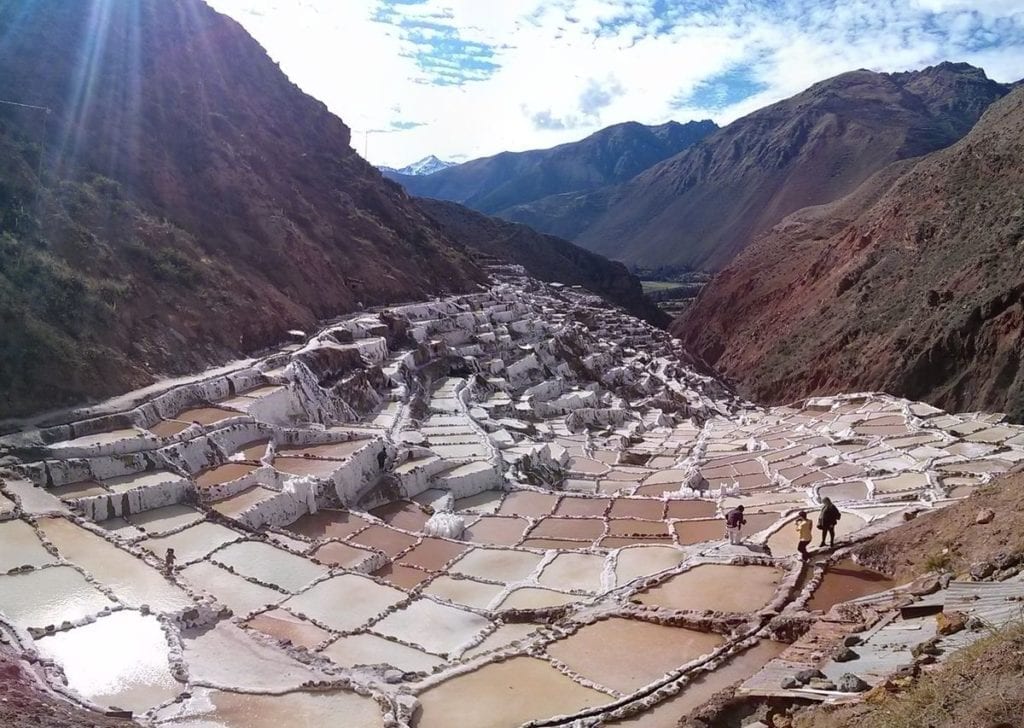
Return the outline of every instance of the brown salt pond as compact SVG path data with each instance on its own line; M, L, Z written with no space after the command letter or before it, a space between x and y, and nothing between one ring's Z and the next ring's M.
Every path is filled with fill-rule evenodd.
M519 545L527 547L550 550L573 550L586 549L591 547L591 543L587 542L558 539L527 538Z
M383 566L372 574L390 583L399 588L408 590L414 588L425 581L431 578L432 574L418 569L394 563Z
M394 557L403 551L416 544L419 538L384 526L373 525L354 536L350 537L348 542L368 548L380 550L389 556Z
M610 500L603 498L589 498L566 496L560 502L552 515L570 517L603 517L610 504Z
M50 488L47 490L57 497L66 500L109 494L111 492L100 483L94 480L87 480L76 483Z
M769 662L780 655L787 648L785 644L762 640L755 646L744 651L710 673L700 673L689 682L680 693L635 717L607 723L608 726L628 726L632 728L676 728L681 718L708 701L714 694L754 675Z
M314 551L311 556L323 563L352 569L374 555L371 551L358 548L348 544L337 542L328 542Z
M230 417L235 417L239 416L239 412L213 407L198 407L184 410L171 419L188 423L197 422L203 425L212 425Z
M268 695L214 691L209 691L209 700L201 698L196 701L199 707L191 716L187 714L181 725L198 726L216 726L220 728L279 728L283 726L307 727L337 725L340 716L344 716L346 724L355 728L380 728L384 725L382 713L372 698L345 691L319 692L293 692L281 695Z
M303 456L340 460L348 457L372 441L364 439L334 443L278 448L278 454L288 456L288 455Z
M611 618L587 625L571 636L548 646L547 653L584 677L606 687L628 694L660 678L666 673L713 651L725 642L719 635L629 619Z
M699 543L706 541L724 539L726 535L725 530L725 519L718 519L685 521L675 522L674 528L680 544L685 545ZM779 518L780 514L776 512L769 512L765 513L745 513L746 526L744 524L742 533L745 538L757 533L776 523Z
M459 556L468 549L465 545L437 538L426 537L396 562L400 564L417 566L429 570L439 570L451 561Z
M421 531L429 517L418 504L407 501L397 501L372 509L370 513L384 521L390 526L409 531Z
M643 537L668 537L668 525L661 521L650 521L631 519L609 519L608 524L608 535L614 537L638 536Z
M482 516L465 530L464 536L466 540L485 545L517 545L522 539L525 531L529 525L528 521L521 517Z
M477 728L506 728L541 718L574 713L588 707L598 706L612 701L611 696L578 684L543 660L531 657L517 657L504 662L493 663L433 686L419 695L421 707L413 721L415 728L451 728L456 725Z
M514 491L507 494L497 513L501 515L517 515L536 518L550 514L558 500L558 496L530 491Z
M603 538L600 542L601 548L614 549L637 545L649 545L662 543L667 544L671 544L672 542L669 536L652 536L637 536L625 537L611 536Z
M747 612L756 611L767 605L774 596L783 575L782 571L769 566L702 564L670 578L659 585L637 595L634 600L644 604L682 610L708 610L728 612Z
M207 488L236 480L251 473L258 468L253 465L242 463L229 463L202 471L195 476L195 480L198 487L202 489Z
M287 527L288 531L313 539L323 539L332 538L343 539L369 526L370 522L358 516L345 511L333 510L322 510L314 514L306 514Z
M298 457L286 457L276 456L271 463L274 469L284 474L299 476L312 476L325 477L329 476L339 469L343 465L337 461Z
M211 504L212 509L229 518L236 518L250 508L276 495L278 492L261 486L253 486L228 497L219 500Z
M532 538L548 538L587 541L592 541L604 535L605 524L603 520L590 518L566 518L548 517L540 520L528 535Z
M286 642L309 649L313 649L331 637L330 633L305 620L300 619L286 610L278 608L258 615L245 622L245 626L258 631L282 642Z
M666 519L695 519L710 518L715 516L717 512L717 505L714 501L700 500L683 500L673 499L668 501L666 509Z
M261 460L266 453L269 440L264 439L252 441L242 445L236 450L236 454L241 455L244 459L257 462Z
M655 520L659 521L664 518L665 502L660 500L647 498L617 498L613 500L609 514L609 518L620 519L632 519Z
M816 589L807 604L807 609L827 611L836 604L884 591L897 586L896 582L883 575L859 565L851 559L844 559L828 567L820 585Z

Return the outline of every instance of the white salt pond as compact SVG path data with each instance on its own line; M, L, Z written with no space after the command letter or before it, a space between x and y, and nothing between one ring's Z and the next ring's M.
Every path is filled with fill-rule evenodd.
M39 651L45 656L56 661L63 667L70 688L97 704L142 712L175 698L184 688L170 673L167 639L157 619L131 610L123 610L100 618L89 624L41 638L37 643Z
M48 625L59 625L66 621L74 621L96 614L105 607L113 607L115 603L87 581L79 572L69 566L56 566L17 575L0 575L0 612L24 627L44 628Z
M97 430L97 421L16 434L18 452L40 453L46 460L13 464L19 476L0 485L0 610L28 639L50 624L55 631L34 643L63 666L72 687L91 699L140 712L164 704L141 722L196 728L344 725L348 728L399 726L516 726L531 720L608 724L609 702L641 710L621 725L669 727L721 689L749 677L783 648L728 627L763 624L787 574L797 581L795 511L816 512L825 496L842 506L836 545L848 545L868 524L880 530L910 511L940 507L1024 460L1024 430L986 414L952 414L879 394L818 398L786 407L757 408L685 366L672 339L579 291L534 283L503 269L487 291L344 317L306 340L249 362L181 382L135 409L118 410L115 431L59 443L61 435ZM891 585L842 561L831 566L806 608L820 610ZM743 503L748 518L742 547L725 544L724 513ZM651 707L642 700L654 684L682 690ZM174 682L169 667L181 645L185 684ZM310 691L307 683L325 680L357 689ZM634 404L686 400L689 411ZM174 571L162 573L169 548L177 555Z
M60 518L49 518L39 520L39 527L46 536L57 548L61 555L80 566L102 584L111 588L120 600L132 607L148 605L156 611L171 612L193 607L194 603L183 590L169 583L160 572L137 557L120 549L101 537L80 527L68 520Z

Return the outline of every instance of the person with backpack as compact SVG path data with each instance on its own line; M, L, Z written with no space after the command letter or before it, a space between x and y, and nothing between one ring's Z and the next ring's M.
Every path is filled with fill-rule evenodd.
M746 524L743 505L738 505L736 508L728 512L726 516L726 530L730 545L740 545L742 542L742 526Z
M824 548L826 545L826 536L829 540L829 547L833 549L835 542L835 528L841 518L841 514L839 510L832 502L830 498L826 497L822 502L823 506L819 514L817 525L818 529L822 531L822 534L820 547Z

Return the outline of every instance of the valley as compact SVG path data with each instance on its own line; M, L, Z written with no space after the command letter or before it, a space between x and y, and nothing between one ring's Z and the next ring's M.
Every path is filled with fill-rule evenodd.
M890 16L848 26L855 9L818 9L789 27L766 25L757 3L689 8L563 4L501 9L501 44L489 8L414 2L276 4L225 0L13 0L0 6L0 720L16 727L266 728L341 725L347 728L804 728L988 728L1015 725L1022 713L1020 604L1024 601L1024 378L1023 374L1024 93L1005 37L1024 16L997 8L912 8L929 22L859 70L844 36L810 50L800 28L823 16L853 37L884 37ZM786 63L814 64L814 84ZM906 45L924 38L937 45L915 56ZM742 25L715 26L730 11Z

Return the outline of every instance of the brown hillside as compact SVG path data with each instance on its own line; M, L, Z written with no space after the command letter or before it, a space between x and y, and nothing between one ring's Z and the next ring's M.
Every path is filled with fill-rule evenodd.
M621 263L611 261L560 238L539 233L527 226L488 216L452 202L422 198L416 201L426 213L439 224L446 234L468 246L492 256L521 264L530 275L542 280L560 282L569 285L580 285L629 311L634 315L662 328L667 327L671 318L644 296L640 281Z
M946 63L920 71L890 74L862 70L847 73L819 83L793 97L767 107L734 122L672 158L653 167L615 190L605 210L574 239L584 247L635 266L719 270L755 237L800 208L831 202L853 191L870 176L894 161L915 157L948 146L966 134L989 105L1007 93L1008 87L987 79L983 71L965 64ZM565 200L572 210L587 211L592 207L579 200Z
M1024 87L991 107L972 133L951 148L930 155L916 164L899 164L876 176L850 197L830 207L800 211L757 241L706 288L684 321L677 321L673 328L695 350L740 384L745 393L764 401L782 401L814 393L841 390L880 390L932 402L951 410L982 409L1007 412L1019 419L1024 417L1024 375L1020 369L1024 307Z
M112 0L100 3L53 0L17 0L0 4L0 99L50 108L50 113L0 104L0 398L0 418L104 396L145 383L156 375L182 373L277 342L288 328L313 326L317 319L369 304L473 287L483 274L410 200L349 148L349 129L322 104L301 92L238 24L196 0Z

